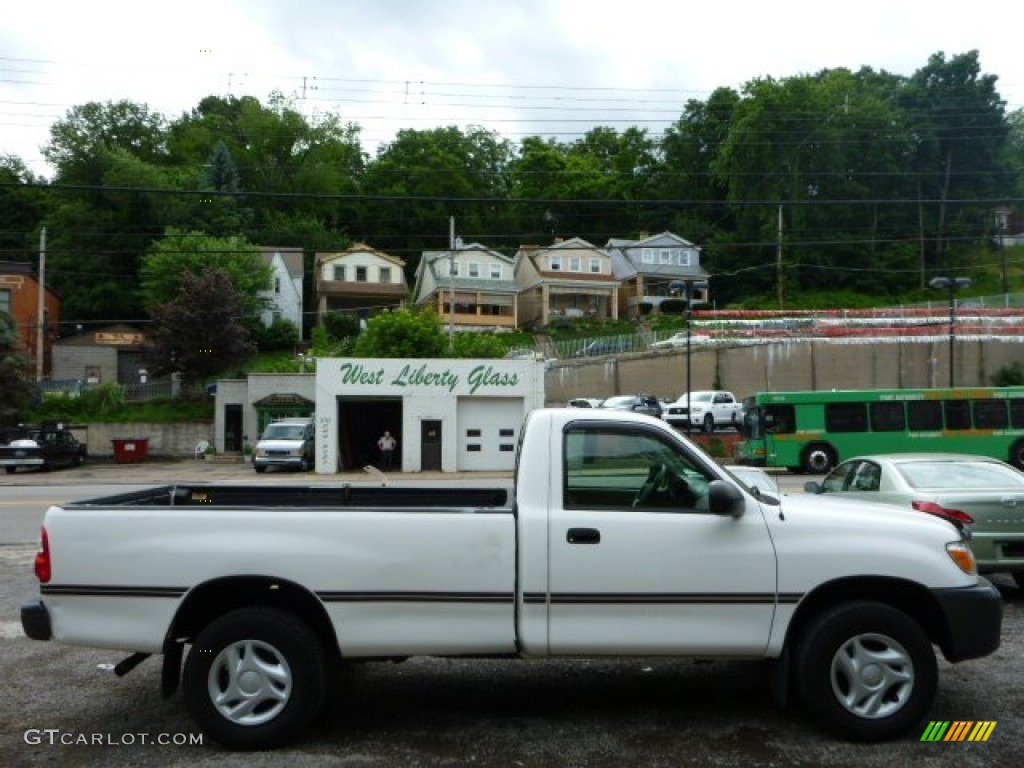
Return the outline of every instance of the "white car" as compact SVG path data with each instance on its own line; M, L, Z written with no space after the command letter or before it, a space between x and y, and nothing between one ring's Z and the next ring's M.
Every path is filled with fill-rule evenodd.
M683 331L675 334L669 338L654 342L649 347L653 349L666 349L685 348L687 344L687 337L691 346L697 346L709 344L712 340L710 336Z

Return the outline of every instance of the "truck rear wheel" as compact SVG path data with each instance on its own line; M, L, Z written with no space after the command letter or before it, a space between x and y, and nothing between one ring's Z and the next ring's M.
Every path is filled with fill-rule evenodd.
M897 737L915 726L931 706L937 687L937 664L931 644L923 629L908 615L888 605L867 601L856 601L837 606L817 617L806 629L797 647L795 672L797 693L809 713L825 727L843 737L860 741L878 741Z
M317 637L307 625L290 613L266 607L236 609L214 621L199 633L189 653L184 670L184 697L189 713L206 734L226 748L248 750L273 748L296 738L319 711L325 692L326 667L324 651Z

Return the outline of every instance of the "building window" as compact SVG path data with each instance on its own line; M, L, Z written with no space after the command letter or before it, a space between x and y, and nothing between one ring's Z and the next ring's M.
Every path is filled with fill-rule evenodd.
M367 282L367 266L355 266L355 282Z
M659 265L668 265L672 263L672 251L667 249L659 251Z
M460 275L460 262L455 260L449 261L450 267L450 275L456 277Z
M489 268L490 274L490 278L500 280L502 277L502 266L499 264L491 264Z
M384 283L391 283L391 267L379 267L379 282Z
M11 309L11 296L12 294L10 289L0 289L0 311L8 314L12 314Z
M580 256L569 256L569 271L574 272L582 272L582 260Z
M654 253L652 249L648 248L644 248L642 251L642 262L645 264L654 264Z
M274 277L274 290L275 294L280 294L281 290L281 284L280 277Z
M677 258L677 262L679 266L692 266L692 259L694 252L690 250L679 251Z
M338 281L345 281L345 265L337 265L333 267L333 280Z
M552 255L549 262L551 271L562 271L562 255Z
M602 272L601 265L601 259L596 257L589 258L589 269L590 273L596 274L600 274Z
M480 264L477 262L470 262L468 265L468 276L471 278L478 278L480 275Z

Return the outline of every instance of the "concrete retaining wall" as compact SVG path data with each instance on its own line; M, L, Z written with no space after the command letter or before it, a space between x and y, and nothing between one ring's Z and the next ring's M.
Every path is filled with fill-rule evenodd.
M783 341L759 346L703 348L692 351L691 388L695 390L717 388L732 390L741 398L759 391L946 387L949 381L949 344L945 341L848 344L805 341ZM686 389L686 358L684 350L671 350L592 360L567 360L554 363L546 375L546 404L563 405L572 397L599 397L642 392L674 400ZM1024 344L1016 339L957 340L954 355L956 386L992 386L992 376L1002 367L1024 360Z
M194 455L195 447L200 440L209 440L212 444L214 426L212 421L204 422L157 423L101 423L73 428L78 439L86 443L90 457L100 458L113 456L112 439L148 439L148 455L159 457L190 457Z

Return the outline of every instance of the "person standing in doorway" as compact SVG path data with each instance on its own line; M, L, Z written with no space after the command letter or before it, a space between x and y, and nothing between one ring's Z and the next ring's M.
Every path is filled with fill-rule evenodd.
M398 441L386 430L377 443L379 449L381 454L381 461L382 469L386 470L392 468L393 458L393 454Z

